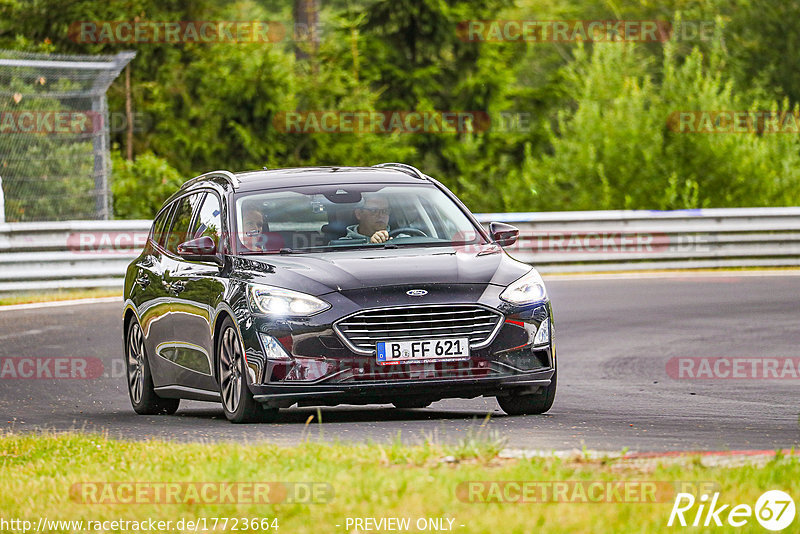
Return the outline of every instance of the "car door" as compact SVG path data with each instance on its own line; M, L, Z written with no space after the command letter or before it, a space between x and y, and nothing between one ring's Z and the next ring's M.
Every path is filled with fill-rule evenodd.
M169 277L170 289L173 295L175 310L171 317L174 329L174 347L179 363L186 369L180 376L181 384L188 387L212 391L217 391L213 359L214 354L212 324L212 305L223 291L224 287L218 276L220 271L219 265L209 262L190 261L179 258ZM205 236L212 237L219 250L223 228L220 198L214 192L208 191L197 205L185 241Z
M172 338L172 328L168 324L168 319L170 308L170 300L163 282L163 244L170 226L174 209L174 203L164 209L157 215L153 227L153 232L149 237L142 254L135 265L133 286L131 290L130 297L137 312L144 338L147 355L151 355L150 362L154 382L158 382L159 378L157 366L158 362L154 362L152 356L156 354L156 347Z
M176 340L176 316L186 310L176 296L180 291L179 285L175 285L174 272L179 269L180 263L177 253L177 245L185 240L196 208L202 199L204 193L190 193L175 200L171 224L164 237L160 262L162 290L166 307L162 306L159 315L159 335L156 339L151 366L155 387L178 385L187 385L187 374L192 367L192 359L188 358Z

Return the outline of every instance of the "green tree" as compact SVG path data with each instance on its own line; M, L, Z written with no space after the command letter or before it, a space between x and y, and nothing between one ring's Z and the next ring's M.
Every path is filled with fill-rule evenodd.
M609 44L595 47L592 55L580 50L566 70L571 94L577 103L574 111L562 111L555 126L550 129L552 151L539 157L532 153L524 167L509 177L509 184L519 184L513 210L599 209L665 209L734 206L762 206L796 204L800 199L800 138L796 135L743 133L717 134L675 132L667 123L675 112L691 110L779 110L779 103L750 98L733 90L733 82L724 76L718 66L722 59L722 51L718 49L705 66L702 54L697 49L681 63L671 53L668 45L661 68L662 84L656 84L648 73L648 60L635 45Z

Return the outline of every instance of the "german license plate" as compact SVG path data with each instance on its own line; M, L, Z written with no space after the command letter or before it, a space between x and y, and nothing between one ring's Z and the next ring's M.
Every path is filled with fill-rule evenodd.
M419 340L387 341L377 343L377 364L382 365L388 365L413 362L432 362L441 361L464 360L469 358L469 338L443 338L441 339Z

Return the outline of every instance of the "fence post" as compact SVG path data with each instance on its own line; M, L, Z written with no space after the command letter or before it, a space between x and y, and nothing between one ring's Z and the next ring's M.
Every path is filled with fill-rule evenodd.
M5 218L4 197L2 183L2 178L0 175L0 223L4 223L5 222Z

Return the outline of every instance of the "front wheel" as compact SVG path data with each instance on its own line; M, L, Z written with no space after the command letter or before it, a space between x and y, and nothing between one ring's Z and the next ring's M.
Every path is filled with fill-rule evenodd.
M126 370L129 395L133 409L138 414L143 415L174 414L179 407L180 399L169 399L159 397L155 392L141 328L134 318L129 325L126 337Z
M502 410L509 415L525 415L542 414L548 411L552 406L555 397L557 382L557 376L555 372L551 379L550 385L540 388L536 393L530 394L513 394L505 396L498 396L497 400Z
M264 407L255 400L247 384L247 370L241 342L233 321L228 317L223 322L220 332L217 351L218 356L218 377L223 408L226 418L233 423L267 422L273 420L277 415L278 409Z

